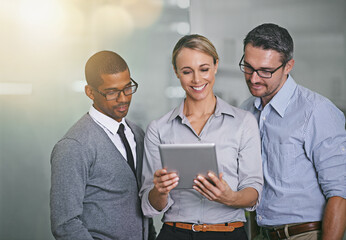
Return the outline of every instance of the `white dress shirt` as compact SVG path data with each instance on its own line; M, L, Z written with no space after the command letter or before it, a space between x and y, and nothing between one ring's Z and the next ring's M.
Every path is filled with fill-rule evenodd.
M130 128L127 124L124 118L123 118L121 122L118 122L104 114L95 109L92 105L89 111L89 114L94 121L101 127L102 127L113 143L126 160L127 160L126 151L125 147L121 140L120 136L117 133L120 123L124 124L125 128L124 129L125 135L130 145L134 160L134 164L136 168L136 143L134 137L134 135Z

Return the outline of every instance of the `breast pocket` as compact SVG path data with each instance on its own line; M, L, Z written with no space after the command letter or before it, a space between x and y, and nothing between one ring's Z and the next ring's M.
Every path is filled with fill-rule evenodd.
M270 143L272 144L268 144L268 148L267 165L269 175L273 178L280 180L284 180L288 178L289 178L295 174L296 167L295 154L295 149L293 144L284 144Z

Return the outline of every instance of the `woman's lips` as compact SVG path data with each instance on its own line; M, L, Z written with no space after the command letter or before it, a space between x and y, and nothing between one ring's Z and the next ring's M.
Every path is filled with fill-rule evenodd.
M196 91L201 91L205 88L207 84L205 84L201 86L196 87L198 86L192 86L192 90L193 89Z

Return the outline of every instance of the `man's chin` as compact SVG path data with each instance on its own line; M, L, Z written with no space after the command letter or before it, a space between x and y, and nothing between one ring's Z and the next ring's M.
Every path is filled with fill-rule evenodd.
M262 95L262 93L258 91L251 89L249 89L250 93L255 97L261 97Z
M119 118L123 118L127 116L128 111L123 111L125 112L117 112L116 116Z
M126 112L118 112L111 114L108 115L108 116L118 122L121 122L123 118L125 118L127 114L127 110Z

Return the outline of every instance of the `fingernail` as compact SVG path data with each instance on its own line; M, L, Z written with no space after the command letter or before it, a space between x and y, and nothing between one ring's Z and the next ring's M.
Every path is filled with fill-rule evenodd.
M196 177L201 180L203 179L203 177L199 175Z

